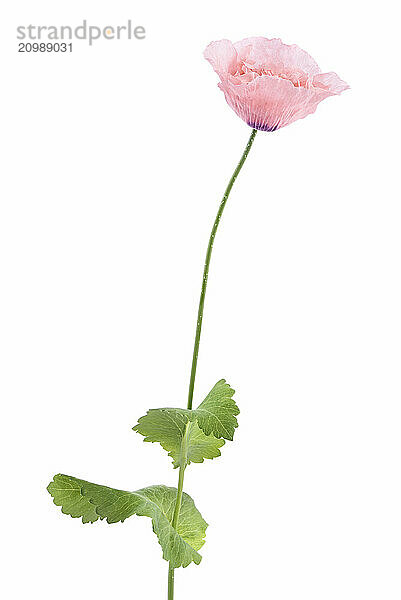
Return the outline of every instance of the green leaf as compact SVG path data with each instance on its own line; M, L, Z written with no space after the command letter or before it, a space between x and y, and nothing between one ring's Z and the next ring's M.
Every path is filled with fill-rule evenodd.
M57 474L47 488L52 497L55 504L62 507L62 512L73 517L82 517L83 523L94 522L98 519L106 519L108 523L122 522L133 515L146 516L152 519L153 530L156 534L163 551L163 558L171 563L173 568L186 567L192 562L199 564L202 558L197 551L203 546L207 524L202 517L190 496L184 493L177 528L172 527L173 514L178 490L162 485L157 485L141 489L135 492L123 491L95 484L66 475Z
M163 408L149 410L146 415L140 418L137 425L132 429L145 437L144 442L159 442L172 458L174 467L186 466L192 462L201 463L206 458L211 459L221 455L219 448L225 444L224 440L218 439L212 435L207 436L199 427L196 421L189 422L189 410Z
M144 442L158 442L169 454L173 459L174 467L185 466L193 462L203 462L205 458L211 459L221 455L219 448L224 445L224 439L233 440L234 431L238 424L236 417L240 412L233 398L234 390L222 379L214 386L200 406L195 410L175 408L150 409L146 415L140 418L137 425L132 429L145 437Z
M217 438L212 435L207 436L199 426L197 421L193 421L188 424L187 445L187 449L188 465L192 462L196 463L200 463L204 462L204 459L212 459L221 455L220 449L225 443L224 439Z
M232 397L235 391L222 379L214 386L205 399L196 410L191 411L197 420L200 427L206 435L212 434L218 438L223 438L227 440L233 440L235 428L239 426L236 417L240 411Z
M99 516L94 505L90 502L89 498L83 495L82 490L82 486L80 480L62 474L54 475L53 481L48 485L47 490L53 498L55 504L62 507L62 512L69 515L74 518L82 517L83 523L92 523L98 520Z

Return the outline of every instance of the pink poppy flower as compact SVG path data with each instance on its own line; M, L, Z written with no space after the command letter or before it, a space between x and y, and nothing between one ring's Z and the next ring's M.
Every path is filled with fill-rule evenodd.
M338 94L350 87L333 72L322 73L312 57L296 45L286 45L279 39L269 39L261 37L253 37L234 43L228 40L213 41L205 50L204 55L220 78L219 88L224 92L227 103L250 127L264 131L274 131L314 112L318 104L327 97Z

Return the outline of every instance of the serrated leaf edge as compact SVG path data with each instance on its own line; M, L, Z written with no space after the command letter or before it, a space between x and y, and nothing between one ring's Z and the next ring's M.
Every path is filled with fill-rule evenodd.
M49 489L52 483L55 483L55 478L59 476L70 477L61 473L55 474L52 480L48 485L46 489L50 495L55 506L61 508L61 513L72 518L81 518L83 524L93 524L99 520L103 521L105 518L107 523L111 525L124 522L126 518L120 520L116 522L110 522L109 518L101 516L98 512L96 506L89 497L89 492L85 492L82 486L78 486L81 497L86 499L93 507L97 517L94 521L90 520L85 521L83 516L74 516L64 510L62 504L58 504L52 493ZM190 550L193 556L192 561L185 564L181 562L176 564L175 568L185 568L193 562L198 566L203 558L179 533L176 528L174 529L165 512L160 508L158 504L138 492L127 492L139 497L147 502L151 503L157 507L183 542ZM133 513L140 518L142 516L150 519L152 523L152 528L157 538L159 544L162 550L163 558L169 562L174 560L171 550L167 554L161 543L160 538L154 526L154 519L146 515L140 515ZM202 547L205 543L206 531L209 525L202 516L205 529L203 536ZM53 491L65 491L65 488L52 488ZM196 508L195 504L190 496L184 492L184 494L190 498ZM169 488L163 484L160 484L160 487Z

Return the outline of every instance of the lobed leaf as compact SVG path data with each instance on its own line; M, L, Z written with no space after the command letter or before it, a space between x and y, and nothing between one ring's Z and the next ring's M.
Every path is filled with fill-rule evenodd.
M221 455L219 448L225 444L224 440L216 438L212 435L207 436L199 427L196 421L190 422L188 412L182 409L166 408L148 410L146 415L140 418L133 430L144 436L144 442L159 442L173 460L174 467L186 466L192 462L201 463L206 458L212 459ZM185 437L185 445L182 444Z
M123 491L95 484L66 475L57 474L47 488L52 497L55 504L62 507L62 512L73 517L81 517L84 523L93 522L104 519L109 523L121 522L133 515L146 516L152 519L153 530L156 534L163 551L163 558L172 564L173 568L186 567L192 562L199 564L201 560L198 550L203 546L207 524L195 506L194 502L188 494L183 493L181 509L176 529L172 527L173 514L178 490L162 485L158 485L145 488L132 492Z
M162 408L149 410L146 415L140 418L133 430L144 436L144 442L158 442L169 454L173 459L174 467L185 466L193 462L203 462L205 458L211 459L221 455L220 448L225 444L224 440L232 440L235 428L239 425L235 416L239 414L238 407L232 397L235 391L222 379L212 389L197 409L191 410L176 408Z
M223 379L216 383L205 399L196 410L191 411L195 416L198 422L199 426L204 432L207 435L213 434L216 438L222 438L233 441L234 431L238 426L238 422L236 418L240 411L236 403L232 398L235 392Z

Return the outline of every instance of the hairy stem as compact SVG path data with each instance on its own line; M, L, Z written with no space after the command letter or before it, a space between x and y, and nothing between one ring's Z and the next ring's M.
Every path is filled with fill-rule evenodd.
M248 155L254 140L257 130L253 129L247 144L240 160L228 184L218 210L211 232L207 249L203 275L201 292L198 311L195 339L189 387L187 408L192 409L193 396L198 357L204 308L206 291L207 286L210 262L212 253L215 236L228 198L235 181Z
M193 396L199 349L204 308L209 269L215 236L228 198L235 181L248 155L253 143L257 130L253 129L249 139L239 162L228 184L218 210L211 232L207 249L203 273L202 285L197 318L196 332L195 337L191 371L189 387L187 409L192 409ZM182 500L184 475L186 464L188 424L181 445L181 465L179 473L178 489L172 524L175 529L178 522ZM168 600L174 600L174 570L169 563L168 580Z

